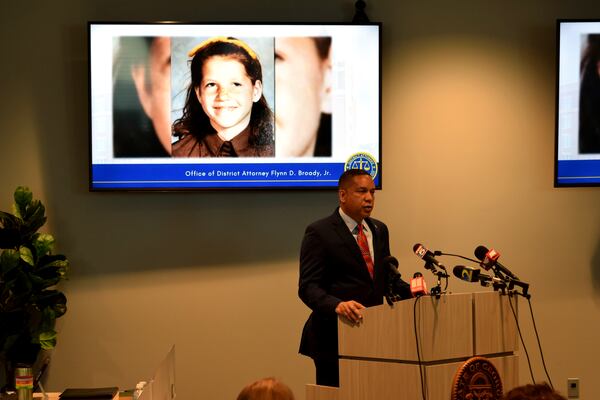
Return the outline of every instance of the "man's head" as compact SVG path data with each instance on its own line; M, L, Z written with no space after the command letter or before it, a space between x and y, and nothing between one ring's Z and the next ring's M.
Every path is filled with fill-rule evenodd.
M277 37L275 43L276 95L276 154L280 157L312 157L314 154L319 126L322 113L331 114L331 60L330 55L331 37Z
M351 169L344 172L339 179L338 184L338 191L339 203L342 211L359 223L365 218L370 216L374 206L375 196L375 185L370 175L367 171L360 169Z
M138 57L131 65L131 76L137 92L140 103L145 113L151 121L159 141L167 152L171 154L171 132L170 109L170 82L171 60L170 38L166 37L137 38L123 38L124 43L133 43L137 48L133 55ZM139 55L146 51L145 57Z

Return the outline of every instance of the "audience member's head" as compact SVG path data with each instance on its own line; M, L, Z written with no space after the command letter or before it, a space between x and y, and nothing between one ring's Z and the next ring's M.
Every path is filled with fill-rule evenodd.
M290 388L285 384L273 377L261 379L248 385L242 389L237 398L237 400L294 400L294 395Z
M504 395L503 400L566 400L566 398L555 391L546 383L540 384L530 384L514 388Z

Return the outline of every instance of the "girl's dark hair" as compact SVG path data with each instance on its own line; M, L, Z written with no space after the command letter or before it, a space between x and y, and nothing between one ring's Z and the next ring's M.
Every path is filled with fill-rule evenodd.
M600 54L600 34L589 34L587 40L588 44L582 57L580 69L581 76L579 110L579 153L600 153L600 76L599 72Z
M207 41L207 44L196 50L190 63L191 83L188 89L182 116L173 123L173 134L180 138L187 135L194 135L198 141L209 133L214 131L207 116L197 98L195 91L201 83L203 77L202 72L203 65L212 56L222 56L234 59L243 65L253 85L258 80L262 81L262 68L260 62L254 53L243 42L230 37L223 40L216 39ZM274 144L273 121L273 115L263 94L259 100L252 105L250 123L251 130L249 144L253 146L268 146Z

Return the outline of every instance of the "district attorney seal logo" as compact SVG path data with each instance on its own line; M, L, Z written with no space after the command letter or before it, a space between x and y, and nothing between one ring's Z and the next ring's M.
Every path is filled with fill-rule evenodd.
M361 152L352 155L345 164L345 170L354 169L361 169L367 171L370 175L374 181L376 177L378 172L377 164L373 156L365 152Z
M459 369L455 375L451 395L451 400L500 400L503 395L502 384L499 373L492 363L487 359L483 357L473 357L466 361Z

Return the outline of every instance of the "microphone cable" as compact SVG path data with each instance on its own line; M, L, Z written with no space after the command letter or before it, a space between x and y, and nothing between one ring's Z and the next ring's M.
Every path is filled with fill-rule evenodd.
M536 325L533 312L530 297L531 296L527 297L530 311L530 313L533 325L540 354L544 371L549 382L551 388L554 389L554 387L551 379L548 372L545 361L539 336Z
M457 254L445 253L441 251L434 251L434 253L437 257L438 255L445 256L450 256L460 258L474 263L479 265L481 262L477 260L460 255Z
M425 390L426 382L426 374L424 374L421 358L420 352L418 332L417 323L417 305L421 297L425 296L416 296L413 309L413 324L416 343L416 347L418 363L419 372L422 394L422 399L426 400Z
M519 336L522 345L527 359L527 362L533 384L536 384L535 379L533 373L531 362L527 349L524 342L517 316L512 303L511 298L512 297L509 293L508 298L509 304L515 321Z

